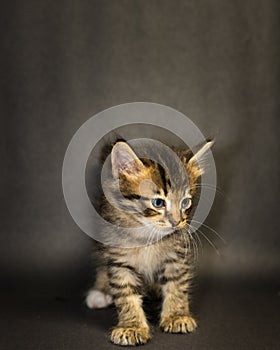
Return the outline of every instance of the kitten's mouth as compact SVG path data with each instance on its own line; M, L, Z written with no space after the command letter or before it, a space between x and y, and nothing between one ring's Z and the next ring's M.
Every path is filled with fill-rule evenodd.
M173 230L180 229L182 229L184 226L185 228L186 222L186 221L180 221L179 223L173 224L175 223L170 223L170 226L167 226Z
M177 227L168 226L164 225L159 225L155 226L157 230L158 230L160 234L164 236L172 233L177 229L178 229L178 225Z
M187 220L185 219L181 219L181 220L177 222L171 221L165 221L161 220L156 223L156 227L170 229L168 230L173 230L173 231L177 229L181 229L186 226L187 222Z

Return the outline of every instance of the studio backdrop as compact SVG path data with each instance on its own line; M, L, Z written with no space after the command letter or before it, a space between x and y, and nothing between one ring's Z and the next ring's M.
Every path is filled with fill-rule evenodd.
M1 251L0 255L1 287L6 291L79 293L84 291L92 277L90 257L92 240L78 228L67 210L62 191L62 164L68 144L79 127L93 115L112 106L135 101L152 102L169 106L188 116L200 129L205 136L214 136L216 140L213 152L216 163L218 187L214 204L205 224L217 232L227 243L222 242L215 232L204 226L204 231L219 251L219 256L204 238L203 244L211 256L203 271L210 276L272 277L276 279L280 271L279 200L279 5L278 1L220 1L128 1L30 1L3 2L2 18L1 83Z

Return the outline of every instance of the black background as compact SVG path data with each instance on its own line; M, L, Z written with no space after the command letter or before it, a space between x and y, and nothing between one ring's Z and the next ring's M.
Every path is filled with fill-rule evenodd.
M196 311L203 324L197 334L187 337L156 335L149 348L161 343L169 348L178 341L178 348L225 349L276 349L279 302L280 239L279 232L279 65L280 57L279 34L279 1L233 0L142 1L132 0L104 1L27 1L2 2L1 7L1 139L1 237L0 257L2 300L5 307L3 338L5 348L56 349L90 349L94 343L97 348L112 348L106 339L108 327L114 324L113 310L93 312L84 309L80 297L90 283L93 273L90 267L91 239L78 229L68 212L63 198L61 182L62 163L67 146L77 129L92 115L117 104L138 101L154 102L170 106L189 116L205 135L216 134L216 144L213 150L217 168L219 192L206 223L215 229L227 241L224 246L211 230L206 232L219 249L221 257L211 253L203 272L212 286L202 292L204 301Z

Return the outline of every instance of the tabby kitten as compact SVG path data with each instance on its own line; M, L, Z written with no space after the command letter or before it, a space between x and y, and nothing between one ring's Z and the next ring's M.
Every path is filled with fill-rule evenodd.
M151 337L149 325L142 307L142 298L152 290L157 292L163 301L159 327L166 333L185 333L194 331L197 325L189 310L189 291L193 264L190 246L190 236L187 229L199 178L203 171L197 163L213 143L208 141L195 155L188 151L174 151L155 142L151 145L146 142L138 144L139 153L126 142L120 141L113 146L110 161L111 178L105 184L106 197L102 205L102 216L109 222L113 224L111 229L107 228L102 231L104 244L98 243L97 256L98 260L97 277L93 288L87 294L86 303L89 308L103 308L114 302L118 312L118 324L111 332L111 342L120 345L137 345L146 343Z

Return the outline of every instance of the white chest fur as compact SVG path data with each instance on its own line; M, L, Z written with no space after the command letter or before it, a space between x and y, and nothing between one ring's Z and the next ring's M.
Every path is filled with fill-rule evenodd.
M133 254L127 254L127 262L132 266L148 280L151 282L153 281L155 272L156 272L161 268L163 260L166 258L166 253L156 245L149 246L138 248L134 250Z

